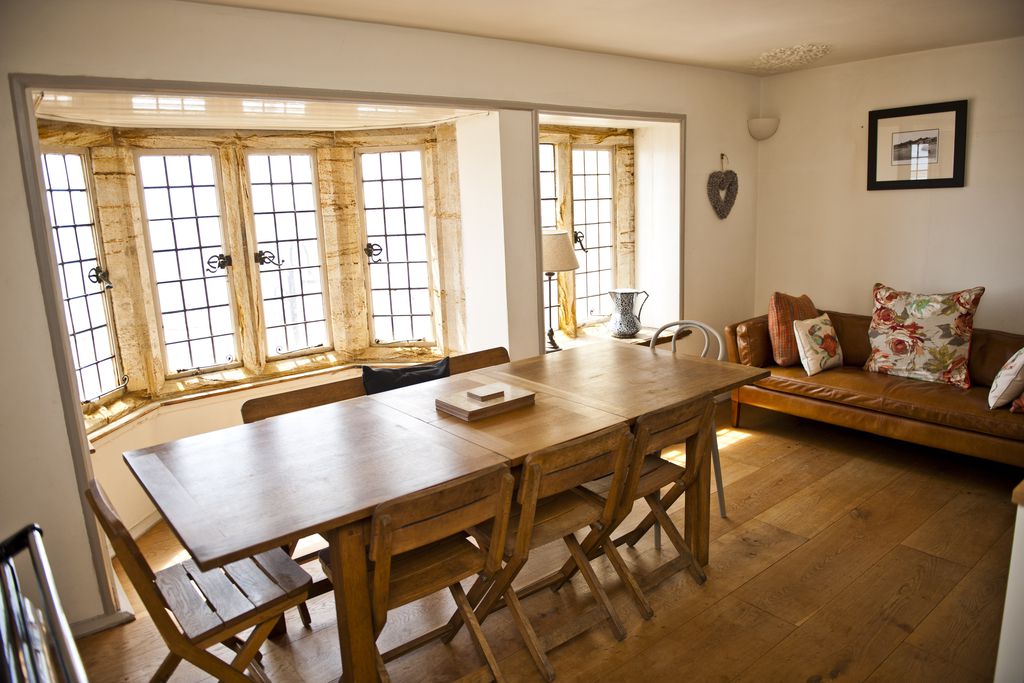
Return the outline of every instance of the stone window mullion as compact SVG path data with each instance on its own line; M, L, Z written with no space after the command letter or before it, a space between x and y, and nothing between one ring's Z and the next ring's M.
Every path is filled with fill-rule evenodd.
M133 151L125 147L91 147L90 154L102 245L114 287L111 291L111 306L118 337L118 344L123 371L128 377L128 391L155 395L163 385L163 366L159 338L153 334L153 325L157 320L150 282L151 278L146 250Z
M248 174L244 150L235 145L224 145L219 151L224 208L223 217L226 245L230 251L233 263L230 277L235 304L235 322L238 335L238 347L243 366L257 373L262 373L265 367L267 355L261 307L259 303L259 273L252 260L255 242Z

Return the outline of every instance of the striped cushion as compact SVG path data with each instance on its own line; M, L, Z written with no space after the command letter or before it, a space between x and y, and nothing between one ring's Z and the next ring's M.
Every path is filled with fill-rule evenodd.
M790 366L799 362L800 357L793 326L794 321L816 317L818 312L810 298L806 295L795 297L775 291L770 300L768 314L769 333L775 362L780 366Z

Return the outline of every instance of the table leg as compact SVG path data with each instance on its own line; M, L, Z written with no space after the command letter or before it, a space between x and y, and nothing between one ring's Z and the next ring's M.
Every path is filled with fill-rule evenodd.
M696 561L702 566L706 566L709 560L710 512L710 481L711 459L710 446L714 433L714 410L705 411L704 424L697 434L686 441L686 453L699 452L703 454L696 480L685 494L685 519L684 536Z
M334 569L334 585L337 621L343 670L342 681L348 683L380 680L377 673L369 590L367 559L363 530L361 524L352 524L327 534L331 557L331 565Z

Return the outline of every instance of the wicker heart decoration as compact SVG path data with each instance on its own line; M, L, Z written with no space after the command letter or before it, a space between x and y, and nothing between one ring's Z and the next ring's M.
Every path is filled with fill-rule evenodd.
M712 172L708 180L707 191L710 202L717 216L721 219L725 219L730 212L735 202L738 191L738 176L733 170Z

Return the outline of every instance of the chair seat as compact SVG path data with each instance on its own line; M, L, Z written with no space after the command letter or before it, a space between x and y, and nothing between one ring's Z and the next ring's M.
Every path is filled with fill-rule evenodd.
M289 602L296 603L303 600L312 582L311 577L281 549L274 549L206 572L200 571L191 559L155 573L155 584L186 637L194 643L200 643L214 633L219 633L253 619L255 615L279 608L284 610Z
M603 502L585 490L579 489L573 489L541 499L537 502L530 548L533 549L562 538L580 529L585 528L599 520L603 511ZM506 540L506 554L511 555L514 549L519 522L520 511L518 506L514 506L511 515ZM490 525L486 524L475 530L485 539L490 540Z
M656 452L645 456L641 471L641 475L637 487L636 498L640 498L660 490L680 480L684 473L685 469L660 457ZM603 498L607 497L610 487L612 478L610 475L584 485L588 491Z
M392 556L388 609L396 608L427 596L453 583L478 574L484 569L486 557L484 553L464 536L456 535L441 540L424 547ZM329 577L333 577L328 549L323 549L318 554L324 571Z

